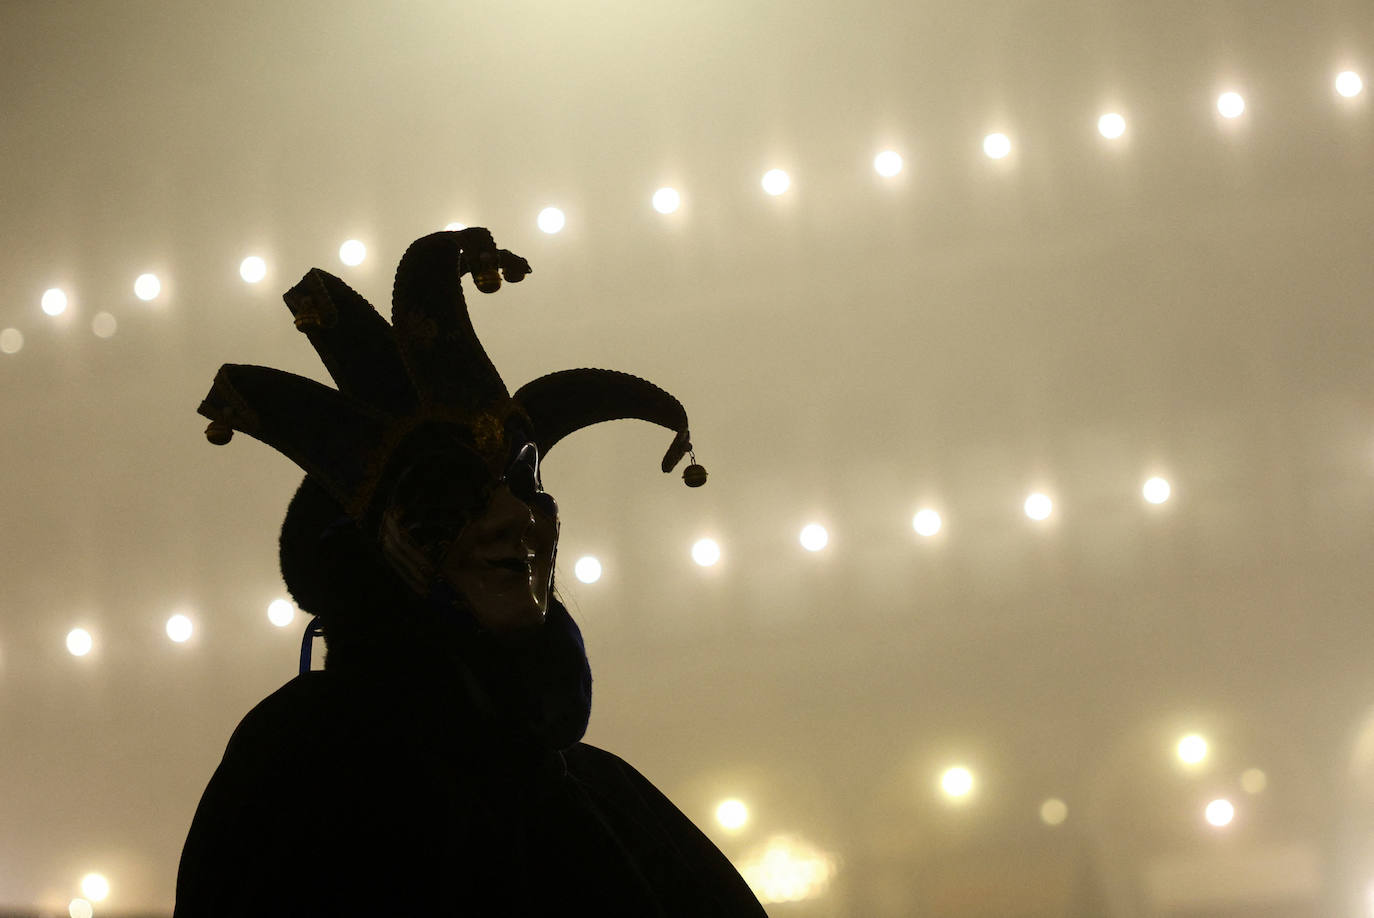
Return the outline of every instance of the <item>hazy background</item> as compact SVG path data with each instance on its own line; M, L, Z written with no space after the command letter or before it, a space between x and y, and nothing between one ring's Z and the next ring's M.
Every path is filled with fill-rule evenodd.
M0 363L0 904L64 912L89 870L111 880L96 915L171 910L177 860L195 806L237 720L294 673L303 616L280 630L265 615L281 586L275 538L300 471L249 437L211 448L195 410L221 362L259 363L328 378L279 296L313 265L339 274L388 315L391 273L407 243L452 221L484 226L535 266L527 283L470 301L482 339L511 387L556 368L603 365L650 377L683 400L710 484L696 492L656 469L669 434L631 421L587 430L557 447L544 473L564 512L559 584L586 636L597 688L588 741L616 751L655 782L741 865L785 833L835 862L834 878L807 901L768 906L779 916L1367 916L1374 882L1374 301L1374 115L1368 97L1339 98L1331 81L1347 68L1374 84L1374 5L1352 2L965 2L59 3L0 4L0 326L23 332L23 348ZM976 775L973 795L951 805L938 782L957 763ZM1208 758L1184 770L1173 747L1189 731L1208 738ZM714 822L724 797L746 801L751 821L733 834ZM831 545L812 555L796 539L806 522L828 526ZM721 543L722 562L704 570L688 554L703 535ZM1202 818L1214 797L1233 801L1235 822L1218 831ZM606 567L599 583L577 583L571 561L589 553ZM944 516L938 536L918 537L910 519L923 506ZM195 621L190 642L172 644L163 625L178 610ZM658 215L649 197L662 184L681 190L681 210ZM1140 485L1154 474L1173 484L1168 503L1146 504ZM906 158L900 176L882 179L871 162L885 148ZM68 655L64 636L79 625L95 636L90 656ZM268 260L267 279L245 285L237 266L250 253ZM1013 140L1005 161L984 157L981 138L998 130ZM46 288L64 288L71 306L55 319L38 308ZM1227 89L1246 97L1244 115L1224 122L1215 101ZM773 167L792 175L786 195L764 195L759 177ZM541 233L535 215L552 204L568 215L561 234ZM163 280L158 300L139 302L131 285L145 271ZM1095 123L1108 110L1126 117L1125 136L1105 141ZM1067 802L1068 820L1052 829L1037 814L1050 796ZM336 253L350 237L367 243L368 260L350 269ZM1042 524L1021 511L1035 489L1055 502ZM1239 787L1247 767L1268 775L1261 794ZM113 338L91 334L99 311L117 317Z

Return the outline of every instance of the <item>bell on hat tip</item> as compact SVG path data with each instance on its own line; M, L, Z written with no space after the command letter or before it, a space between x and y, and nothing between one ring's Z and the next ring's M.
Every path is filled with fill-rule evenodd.
M496 268L473 272L473 279L479 291L486 293L493 293L499 290L502 282L500 272Z
M683 479L687 486L695 488L704 485L707 479L707 471L703 466L693 463L685 468L683 474Z
M233 435L233 429L227 424L221 421L213 421L206 427L205 434L208 441L214 445L225 445L229 443Z

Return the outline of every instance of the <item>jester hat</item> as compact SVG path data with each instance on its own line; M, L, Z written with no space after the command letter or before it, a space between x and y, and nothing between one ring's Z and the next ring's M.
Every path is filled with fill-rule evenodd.
M223 364L198 411L210 421L205 434L212 444L228 444L235 430L250 435L288 457L306 472L306 480L290 506L282 532L320 532L340 510L369 538L377 538L380 517L400 470L437 443L461 443L482 462L466 464L467 474L489 480L466 483L476 488L497 481L514 448L532 441L543 458L564 436L598 422L626 418L640 418L671 430L674 436L660 466L666 474L692 451L686 411L674 396L640 377L607 369L568 369L539 377L510 394L474 331L460 281L468 273L480 292L494 293L504 280L519 283L531 270L527 260L496 246L488 229L476 227L427 235L410 244L396 271L390 324L343 280L315 267L283 295L297 328L309 338L338 389L275 368L238 364ZM704 483L707 473L693 460L682 476L690 487ZM305 499L310 486L328 498Z

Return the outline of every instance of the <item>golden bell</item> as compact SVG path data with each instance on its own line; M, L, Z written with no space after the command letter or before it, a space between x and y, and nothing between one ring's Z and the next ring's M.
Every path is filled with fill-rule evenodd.
M694 488L704 485L707 479L707 471L703 466L693 463L685 468L683 474L683 479L687 486Z
M488 270L474 271L472 277L479 291L486 293L493 293L500 289L502 281L500 271L494 267Z
M222 421L211 421L204 433L211 444L223 446L229 443L233 435L233 430L229 425Z

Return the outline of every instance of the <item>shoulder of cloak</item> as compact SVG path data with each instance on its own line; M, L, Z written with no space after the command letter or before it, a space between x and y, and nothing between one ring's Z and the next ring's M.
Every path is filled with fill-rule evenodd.
M202 795L187 837L178 870L176 916L234 916L250 914L265 901L279 901L284 908L304 907L272 864L289 870L309 856L312 845L314 782L327 751L319 740L331 703L324 673L312 673L295 678L251 709L233 732L220 763Z
M648 779L617 755L581 741L563 752L569 774L589 797L618 837L633 851L641 869L651 877L658 873L655 884L661 891L671 887L678 878L689 877L691 888L680 891L684 897L698 897L710 902L709 914L766 917L766 913L735 867L718 847ZM669 866L668 862L690 866L690 873L681 873L681 866Z

